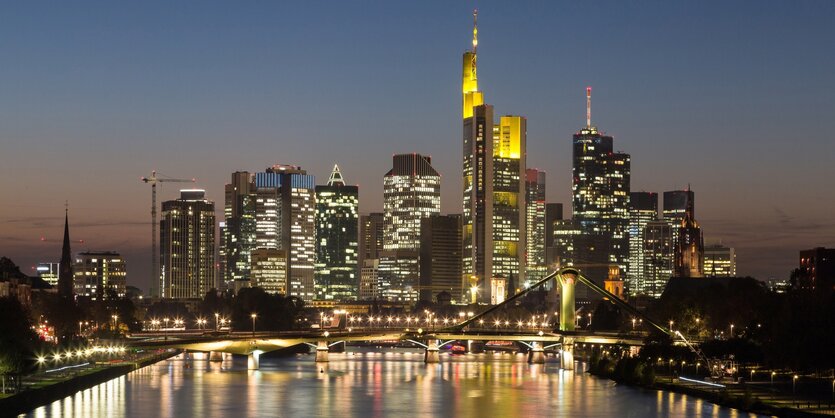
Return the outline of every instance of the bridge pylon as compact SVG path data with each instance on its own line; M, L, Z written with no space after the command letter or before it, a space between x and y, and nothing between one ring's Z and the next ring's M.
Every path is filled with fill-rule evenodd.
M574 338L564 337L560 351L560 368L564 370L574 370L575 367L574 362Z
M329 346L328 341L317 341L315 362L320 363L329 362Z
M530 351L528 353L528 363L533 364L545 364L545 355L543 345L539 342L532 342Z
M428 339L427 342L425 351L424 362L428 364L431 363L440 363L440 356L438 343L438 339Z

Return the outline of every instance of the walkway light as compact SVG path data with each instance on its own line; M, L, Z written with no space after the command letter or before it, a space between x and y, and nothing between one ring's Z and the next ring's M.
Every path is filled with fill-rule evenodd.
M252 320L252 331L253 339L255 336L255 328L256 324L257 314L253 312L250 316Z

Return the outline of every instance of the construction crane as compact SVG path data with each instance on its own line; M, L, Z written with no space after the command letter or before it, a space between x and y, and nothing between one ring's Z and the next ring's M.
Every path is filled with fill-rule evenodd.
M153 286L158 286L160 277L159 266L159 258L157 252L157 204L156 191L157 183L169 182L188 183L192 183L196 182L196 179L157 178L157 173L154 169L150 177L142 177L140 181L151 185L152 195L152 206L151 210L152 224L152 250L151 254L152 262Z

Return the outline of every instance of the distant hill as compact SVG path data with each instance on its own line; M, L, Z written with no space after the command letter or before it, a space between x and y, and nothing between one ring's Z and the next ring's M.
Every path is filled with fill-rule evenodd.
M10 259L6 257L0 257L0 281L6 281L10 279L18 279L31 285L33 289L47 289L53 287L38 277L30 277L22 273L19 267Z

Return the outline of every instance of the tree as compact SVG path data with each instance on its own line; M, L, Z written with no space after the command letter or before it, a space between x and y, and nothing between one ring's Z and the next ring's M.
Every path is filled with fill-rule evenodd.
M0 340L0 372L3 376L4 384L6 375L16 375L21 373L31 366L37 341L37 337L32 328L29 314L16 298L2 297L0 301Z

